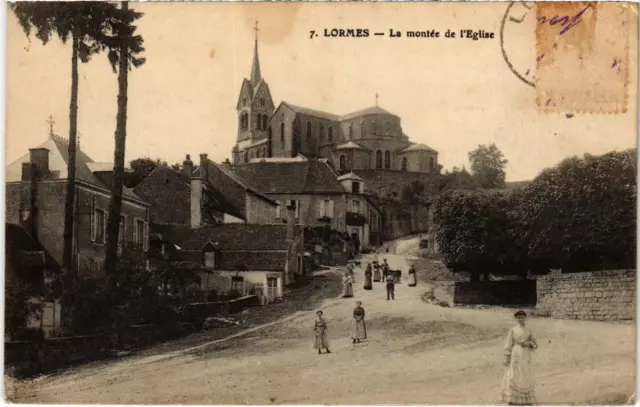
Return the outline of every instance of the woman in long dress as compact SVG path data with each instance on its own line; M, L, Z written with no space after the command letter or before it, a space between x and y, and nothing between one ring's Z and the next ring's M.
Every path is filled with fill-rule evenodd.
M535 402L535 383L531 363L533 351L538 347L537 342L530 328L526 326L526 313L521 310L514 314L518 322L516 326L510 329L507 338L505 345L505 358L504 363L506 368L503 380L502 393L503 401L511 405L533 405Z
M331 353L329 349L329 342L327 332L327 324L323 316L323 312L320 310L316 312L317 317L314 325L315 339L314 344L314 348L318 350L318 354L322 354L322 349L326 349L326 353Z
M353 343L358 343L362 340L367 338L365 319L365 311L360 301L357 301L356 306L353 312L352 333L352 337Z
M343 293L343 298L348 298L353 297L353 279L349 273L348 273L344 276L343 281L344 288Z
M380 267L378 263L377 262L374 264L374 268L373 281L376 282L380 282L382 278L381 277Z
M413 264L411 266L408 272L409 281L408 286L411 287L416 287L417 285L416 270Z
M373 287L372 282L372 270L371 265L369 262L365 271L365 278L364 289L367 290L372 290Z

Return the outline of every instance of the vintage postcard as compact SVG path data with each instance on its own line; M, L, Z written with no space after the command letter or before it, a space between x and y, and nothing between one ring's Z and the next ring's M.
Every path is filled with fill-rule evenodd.
M39 404L466 405L606 405L635 403L638 32L638 4L619 2L121 2L17 2L7 3L5 221L4 394L6 402Z

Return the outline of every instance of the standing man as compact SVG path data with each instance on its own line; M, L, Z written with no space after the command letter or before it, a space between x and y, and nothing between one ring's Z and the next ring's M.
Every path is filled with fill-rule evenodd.
M387 300L392 299L390 300L395 300L395 295L394 291L395 287L395 276L390 273L386 273L385 280L386 282Z
M387 275L389 271L389 266L387 262L387 259L384 259L382 266L382 274L383 280L386 280Z

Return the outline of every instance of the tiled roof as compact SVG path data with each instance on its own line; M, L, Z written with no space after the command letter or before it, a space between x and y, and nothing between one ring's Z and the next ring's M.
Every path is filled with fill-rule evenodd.
M258 163L248 164L232 167L235 174L265 194L274 193L344 193L344 189L338 181L336 176L327 163L314 160L300 162Z
M347 149L358 149L367 150L366 148L352 141L349 141L347 142L337 146L335 149L336 150Z
M348 180L354 180L363 181L365 180L353 172L349 172L339 177L338 178L339 181Z
M426 151L435 152L437 151L428 146L424 144L413 144L401 151L403 152L416 151Z
M384 109L383 109L378 106L375 106L347 114L339 118L341 121L348 120L359 117L368 115L377 114L382 114L393 115L393 114Z
M337 115L321 111L311 109L294 105L287 102L281 102L295 112L324 119L334 121L339 121L340 117Z
M252 183L239 176L231 169L226 165L219 165L207 159L207 163L209 166L209 177L208 182L218 189L219 185L216 181L216 174L211 171L212 167L227 176L231 182L257 195L263 199L269 201L275 205L275 201L272 200L264 195L260 188L255 187ZM244 190L242 197L237 196L233 198L242 200L244 203ZM220 191L224 194L226 191ZM231 202L233 200L227 199Z
M151 225L151 233L162 236L162 240L170 242L178 246L183 250L201 250L210 241L217 249L235 251L279 251L288 249L289 243L286 238L287 232L287 225L283 224L267 225L236 223L229 224L204 226L195 229L185 226Z
M67 168L68 158L68 142L60 137L54 136L35 148L45 148L49 150L49 167L51 174L49 179L66 179L68 176ZM93 172L91 168L97 165L92 159L85 154L82 150L78 149L76 153L76 179L107 189L111 190L111 185L107 185L98 178ZM17 182L21 180L22 172L22 163L26 163L30 161L30 153L28 153L9 165L6 169L6 182ZM128 187L123 187L123 196L140 200Z

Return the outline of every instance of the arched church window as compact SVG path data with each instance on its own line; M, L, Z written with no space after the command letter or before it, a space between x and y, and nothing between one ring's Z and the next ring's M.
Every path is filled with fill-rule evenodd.
M267 157L267 150L265 146L264 148L263 146L262 157Z
M247 99L245 98L243 98L243 104L242 102L243 106L247 106Z
M258 149L256 152L256 157L259 158L261 157L261 149Z
M359 127L359 134L360 138L363 138L364 136L364 120L360 120Z
M384 156L384 160L385 168L388 169L390 168L391 164L391 160L390 151L388 150L386 150Z
M280 137L282 145L284 146L285 140L285 124L283 123L281 123L280 130Z
M374 120L376 119L372 120L371 125L371 131L372 135L375 135L376 133L376 120Z
M352 124L349 124L348 127L349 135L349 139L350 141L353 137L353 131Z
M311 122L307 122L306 125L306 133L307 141L310 141L311 137L311 129L312 127Z
M330 127L328 129L328 139L329 143L333 143L333 129L334 128Z
M346 159L345 155L340 155L339 162L339 169L344 170L346 167Z
M429 167L431 172L433 172L435 169L435 161L433 157L430 157L429 160Z
M263 115L263 125L265 130L268 126L268 123L269 119L267 115Z
M402 169L403 171L407 171L408 163L407 157L403 157L402 162Z
M382 156L382 152L381 150L377 150L376 153L376 163L375 168L382 168L382 161L383 163Z
M247 163L248 163L248 153L246 150L244 153L244 162Z
M262 117L261 115L257 115L257 130L261 130L262 128Z
M388 135L389 132L390 134L391 128L389 123L385 123L385 130Z
M324 142L325 132L325 129L322 123L319 123L319 128L318 133L319 131L319 139L321 146Z
M251 159L255 158L255 154L254 151L251 151L250 156Z
M265 99L263 98L262 97L260 101L261 107L265 107Z

